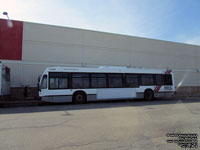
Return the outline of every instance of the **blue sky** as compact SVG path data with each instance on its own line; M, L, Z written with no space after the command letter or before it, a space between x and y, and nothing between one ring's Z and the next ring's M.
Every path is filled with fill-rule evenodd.
M87 29L122 34L130 35L149 38L171 41L200 45L200 0L0 0L0 18L7 18L1 14L3 11L7 11L11 19L18 20L64 26Z

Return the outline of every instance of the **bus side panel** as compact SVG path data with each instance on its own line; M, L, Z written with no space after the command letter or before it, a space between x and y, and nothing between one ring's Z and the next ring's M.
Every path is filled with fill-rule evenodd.
M45 96L41 98L42 101L49 102L54 102L58 103L63 102L72 102L72 96L71 95L67 96L68 95L64 96Z
M172 96L174 93L174 91L165 92L167 91L163 92L156 93L155 92L154 97L159 98L167 97L168 96Z
M97 90L95 89L52 89L50 90L46 89L42 89L42 92L40 92L40 96L42 100L42 101L51 102L72 102L72 96L74 93L78 91L82 91L86 93L87 97L87 101L92 101L96 100L96 96Z
M97 98L98 100L109 99L117 99L132 98L136 98L136 90L133 88L109 88L107 89L98 89L97 92Z

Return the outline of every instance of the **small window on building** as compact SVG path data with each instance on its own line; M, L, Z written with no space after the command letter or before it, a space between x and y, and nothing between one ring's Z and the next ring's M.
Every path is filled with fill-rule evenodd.
M72 88L79 89L85 88L89 88L89 74L85 73L73 73L72 76Z
M106 88L106 74L102 74L98 73L100 74L91 74L91 84L92 88Z
M145 74L143 75L141 75L141 85L146 86L154 85L153 75Z
M167 75L163 75L164 81L164 85L172 85L172 78L171 74L165 74Z
M138 87L139 86L138 81L138 75L134 74L126 74L126 85L125 83L126 87Z
M123 86L122 81L122 74L108 74L108 82L109 88L122 88L123 87L122 84Z
M44 75L42 79L41 85L41 89L46 89L47 87L47 75Z

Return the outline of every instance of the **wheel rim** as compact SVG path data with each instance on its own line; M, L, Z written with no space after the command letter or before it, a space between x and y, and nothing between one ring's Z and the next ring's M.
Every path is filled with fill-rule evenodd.
M83 101L83 95L79 94L76 96L76 100L79 102Z
M152 98L152 94L150 93L151 92L147 93L147 98L151 99Z
M153 97L153 96L152 92L148 91L145 96L147 100L151 100Z

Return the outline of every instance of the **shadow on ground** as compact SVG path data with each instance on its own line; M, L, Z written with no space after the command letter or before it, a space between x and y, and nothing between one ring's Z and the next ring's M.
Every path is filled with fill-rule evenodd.
M89 102L85 104L80 104L64 103L60 104L45 103L45 105L41 106L24 107L10 108L0 108L0 115L3 114L8 114L27 113L48 112L51 111L62 111L75 110L94 109L109 108L126 107L130 107L130 106L134 107L160 105L174 104L175 105L181 103L200 103L200 99L179 99L175 100L167 99L162 99L151 101L146 101L139 99L141 100L117 100L107 101L93 102Z

